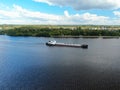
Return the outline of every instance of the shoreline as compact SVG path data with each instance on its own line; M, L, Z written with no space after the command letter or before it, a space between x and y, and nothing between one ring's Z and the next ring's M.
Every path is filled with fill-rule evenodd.
M120 38L120 36L51 36L54 38Z
M48 36L49 39L49 37L52 38L105 38L103 39L107 38L105 39L110 38L115 38L119 39L120 37L120 36L73 36L67 35L69 36ZM9 35L4 34L7 36L16 37L46 37L44 36L14 36L12 35L13 36Z

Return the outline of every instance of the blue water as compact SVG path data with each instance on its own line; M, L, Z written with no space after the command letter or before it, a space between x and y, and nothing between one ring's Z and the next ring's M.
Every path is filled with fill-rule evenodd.
M0 37L0 90L120 90L120 39L106 39L98 38L94 39L86 38L53 38L31 37L13 37L2 35ZM56 40L57 42L72 43L88 44L88 49L75 48L65 47L50 47L45 45L45 43L50 40Z

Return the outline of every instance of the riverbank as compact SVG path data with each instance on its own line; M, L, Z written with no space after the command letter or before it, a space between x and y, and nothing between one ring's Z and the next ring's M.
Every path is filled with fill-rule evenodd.
M53 36L51 37L58 38L120 38L120 36Z
M119 39L120 38L120 36L47 36L48 38L103 38L103 39L110 39L111 38ZM13 34L12 36L11 35L7 35L7 36L11 36L11 37L46 37L46 36L14 36ZM6 34L5 34L6 35Z

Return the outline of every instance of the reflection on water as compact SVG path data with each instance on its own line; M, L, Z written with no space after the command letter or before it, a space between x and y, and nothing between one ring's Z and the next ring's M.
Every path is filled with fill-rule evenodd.
M0 89L21 90L119 90L120 88L120 54L119 56L120 50L120 39L103 39L99 38L93 39L85 38L87 39L77 38L49 38L27 37L18 37L0 36ZM50 40L56 40L57 42L74 43L79 43L81 44L86 43L90 46L89 47L88 49L75 48L65 47L49 47L45 45L45 41L46 42Z

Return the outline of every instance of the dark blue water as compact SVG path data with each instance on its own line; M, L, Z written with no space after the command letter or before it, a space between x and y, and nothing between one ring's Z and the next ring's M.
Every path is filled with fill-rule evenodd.
M87 39L79 38L49 38L27 37L16 37L4 36L0 36L0 90L120 90L120 39L105 39L99 38L93 39L85 38ZM89 45L88 49L75 48L65 47L49 47L45 45L45 43L50 40L56 40L57 42L74 43L78 43L82 44L85 43Z

